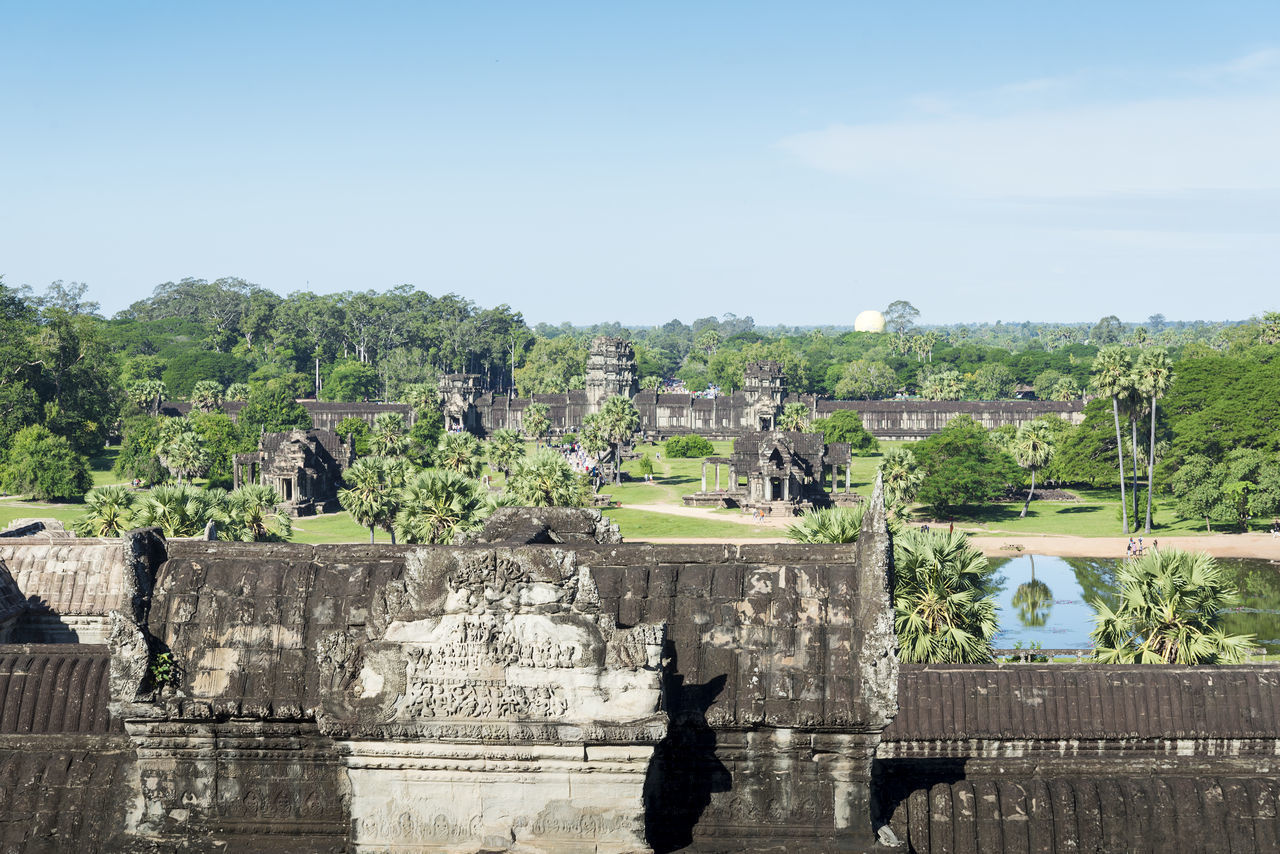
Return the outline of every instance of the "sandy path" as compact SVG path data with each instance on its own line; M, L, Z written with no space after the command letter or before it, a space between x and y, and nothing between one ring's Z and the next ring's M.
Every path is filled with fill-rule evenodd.
M756 521L748 514L720 514L709 508L689 507L681 505L659 504L625 504L622 509L632 509L671 515L722 521L758 528L770 528L782 531L797 520L797 517L766 517L762 520ZM607 515L608 509L602 511ZM689 542L695 540L683 540Z

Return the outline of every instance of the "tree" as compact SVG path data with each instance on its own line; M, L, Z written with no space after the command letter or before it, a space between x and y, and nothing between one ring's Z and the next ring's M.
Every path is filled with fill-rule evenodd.
M409 447L407 456L414 465L420 468L432 467L435 448L438 446L440 438L444 434L443 415L439 409L432 407L416 411L413 425L409 432Z
M161 403L167 392L165 384L159 380L139 380L131 383L127 390L127 395L139 408L147 411L152 415L158 415Z
M193 385L191 396L191 402L197 410L207 413L215 411L221 407L223 398L223 385L215 380L200 380Z
M990 591L991 568L986 558L961 533L909 531L895 539L894 575L895 579L894 608L900 658L907 662L946 663L982 663L991 661L991 642L997 631L996 606Z
M997 362L982 365L974 373L970 384L977 399L982 400L997 400L1011 398L1017 382L1012 372L1006 365Z
M474 530L479 527L488 510L480 483L457 472L445 469L428 469L418 473L407 481L401 493L401 507L395 519L395 529L405 543L446 544L452 542L457 533Z
M600 410L600 425L603 436L611 445L615 483L621 483L621 445L630 442L639 426L640 418L638 410L629 398L621 395L614 395L606 400Z
M968 394L968 390L963 378L958 371L948 369L930 373L921 380L920 387L921 396L930 400L964 400Z
M284 378L269 380L252 391L244 407L238 412L238 422L242 430L248 435L264 432L283 432L295 429L308 429L312 427L312 419L306 408L298 403Z
M810 412L808 408L804 403L789 403L784 405L782 412L778 415L777 429L785 431L802 431L806 428Z
M536 340L523 365L515 371L515 384L520 395L525 397L543 393L563 393L572 389L584 387L588 347L586 342L567 335L549 339L540 337Z
M358 458L372 454L371 439L372 431L367 420L357 416L348 416L340 421L335 430L340 440L345 441L352 440L354 449Z
M797 522L786 529L785 535L788 539L802 543L852 543L857 542L862 525L866 504L859 504L852 507L829 507L806 511Z
M406 451L409 443L406 426L403 418L399 413L391 412L383 412L375 416L369 442L372 452L376 455L386 457L402 456Z
M1079 399L1083 395L1079 385L1073 377L1064 377L1054 385L1050 398L1055 401L1065 402Z
M427 383L411 383L403 386L399 395L399 400L407 404L415 411L426 409L436 404L438 396L438 390Z
M661 387L662 383L662 378L655 375L647 375L640 380L639 384L640 390L651 391L655 391Z
M223 398L227 401L233 401L242 402L247 400L250 393L250 388L247 383L239 382L235 382L228 385Z
M513 430L498 430L490 434L487 444L487 455L492 465L506 476L510 476L511 468L518 459L524 455L524 444L518 433Z
M1101 347L1118 344L1123 336L1123 325L1116 315L1110 315L1100 319L1090 332L1090 342L1096 346Z
M31 425L20 430L13 438L4 464L0 469L0 489L11 494L25 494L36 500L78 501L92 487L87 458L76 452L65 437L55 435L43 425Z
M180 484L194 476L205 472L208 467L208 457L198 437L189 425L175 419L170 423L181 424L183 429L167 437L163 436L157 449L157 453L163 465L177 480Z
M159 423L157 418L143 415L138 415L125 419L122 430L123 437L113 470L118 474L140 479L149 484L154 485L167 479L168 473L155 452L159 443Z
M1019 466L1030 471L1031 477L1030 488L1019 518L1025 518L1034 494L1037 472L1048 465L1054 452L1053 438L1045 424L1036 421L1032 421L1023 424L1018 430L1012 446L1013 455Z
M375 531L379 526L389 530L399 509L399 498L397 492L402 484L395 483L396 473L386 458L370 456L358 460L344 472L343 478L348 487L338 491L339 502L357 523L370 529L370 543L374 542Z
M898 333L904 332L912 326L920 313L909 301L901 300L895 300L885 309L884 314L887 331Z
M861 417L856 410L843 409L832 412L829 416L814 420L809 426L810 430L823 433L825 443L841 442L849 443L851 451L854 455L868 455L876 453L879 449L879 441L864 427Z
M847 364L842 370L833 390L837 398L842 399L875 400L893 397L899 385L897 376L892 367L881 361L865 359L856 359Z
M1221 613L1239 602L1238 592L1230 581L1229 575L1210 555L1170 550L1153 550L1142 556L1125 562L1117 572L1119 603L1115 610L1099 599L1090 603L1097 613L1091 637L1095 645L1095 657L1104 663L1235 664L1243 662L1255 640L1252 635L1227 635L1221 625Z
M93 489L84 497L88 512L73 523L73 529L79 537L118 537L132 528L132 519L135 503L135 496L126 485L108 485Z
M439 467L450 470L471 478L478 477L483 466L483 450L478 439L474 435L464 432L442 434L434 457Z
M1111 398L1115 428L1117 457L1119 461L1122 515L1122 524L1127 535L1130 531L1125 493L1125 475L1123 457L1123 441L1121 437L1119 415L1119 400L1128 394L1132 384L1132 366L1128 355L1121 347L1109 346L1099 351L1093 364L1093 383L1095 388L1102 396Z
M537 442L541 442L546 436L550 429L549 408L543 403L530 402L524 411L521 423L525 434Z
M188 538L202 535L210 522L218 524L226 521L225 502L225 493L222 489L204 490L187 483L158 486L140 499L134 514L134 523L139 527L158 527L167 538Z
M1063 380L1063 376L1058 370L1048 369L1036 375L1033 385L1038 399L1043 400L1051 400L1058 385Z
M355 361L347 361L336 365L324 382L321 390L320 399L328 401L350 402L365 401L378 397L380 385L377 371L370 365Z
M1152 495L1154 488L1154 478L1156 451L1156 428L1158 400L1168 393L1174 378L1171 363L1165 350L1157 348L1142 351L1137 360L1134 369L1139 391L1149 399L1150 411L1150 431L1148 449L1148 482L1145 533L1151 533Z
M1012 458L993 443L986 431L969 416L957 416L942 430L917 444L914 453L925 474L919 494L920 500L932 506L939 515L947 515L957 507L988 502L1000 497L1010 484L1021 482L1020 471Z
M915 500L925 476L924 470L920 468L912 450L902 445L888 449L877 470L883 481L886 504L896 518L905 518L907 509Z
M668 458L704 458L710 456L714 453L714 446L704 437L694 434L682 436L674 436L669 438L664 442L663 451Z
M585 476L575 473L563 456L551 449L542 449L518 461L513 468L507 488L523 505L539 507L554 506L580 507L586 504L591 492Z
M226 502L227 523L220 533L220 538L248 542L283 542L288 540L292 533L291 519L288 514L276 509L283 501L273 487L260 484L247 484L227 494Z

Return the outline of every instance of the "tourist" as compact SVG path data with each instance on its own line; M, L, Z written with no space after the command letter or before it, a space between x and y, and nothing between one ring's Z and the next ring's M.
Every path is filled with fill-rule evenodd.
M1127 550L1126 557L1131 559L1134 555L1135 545L1133 538L1130 538L1127 545Z

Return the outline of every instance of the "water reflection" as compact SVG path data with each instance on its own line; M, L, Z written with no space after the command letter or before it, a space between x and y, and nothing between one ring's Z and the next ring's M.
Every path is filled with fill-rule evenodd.
M1101 600L1113 608L1118 604L1114 581L1118 560L1023 555L1006 560L991 561L999 567L991 585L999 608L1000 631L995 640L996 647L1009 648L1020 642L1025 646L1038 642L1043 648L1092 648L1089 634L1093 627L1094 611L1089 602ZM1224 630L1231 634L1252 634L1269 653L1280 653L1280 567L1265 560L1218 559L1231 573L1241 595L1240 605L1223 615Z

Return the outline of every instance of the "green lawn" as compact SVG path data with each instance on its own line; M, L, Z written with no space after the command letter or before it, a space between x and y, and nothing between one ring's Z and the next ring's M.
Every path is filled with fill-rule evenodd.
M740 538L779 537L780 531L727 521L676 516L664 513L623 507L604 510L605 515L618 525L624 540L642 540L650 538L682 537L703 538Z
M300 518L294 520L292 541L311 544L328 543L369 543L369 530L355 522L345 510L335 513ZM390 535L378 528L374 542L383 543L390 543Z

